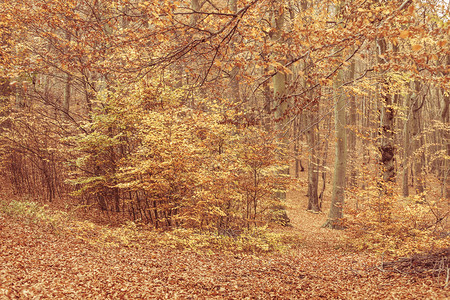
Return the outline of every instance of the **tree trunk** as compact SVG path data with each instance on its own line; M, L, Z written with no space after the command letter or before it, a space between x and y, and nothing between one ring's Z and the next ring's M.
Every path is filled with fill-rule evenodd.
M275 101L275 118L277 122L277 127L280 136L279 139L282 144L282 148L286 151L288 150L288 136L286 132L288 128L285 128L286 123L285 118L285 114L287 110L288 106L287 100L285 99L286 91L286 74L278 70L278 72L274 75L273 80L273 94ZM281 43L282 36L282 32L284 28L284 20L285 16L284 9L280 4L280 10L274 11L273 25L274 27L274 33L272 36L272 40ZM278 194L279 198L283 200L286 199L286 192L279 192ZM283 175L289 175L289 168L288 166L280 172Z
M382 78L380 83L381 113L381 120L380 124L381 130L381 143L379 148L381 153L380 164L382 168L382 188L384 194L392 194L391 185L395 178L395 156L394 133L394 121L395 109L393 103L393 99L389 91L389 84L388 79ZM387 41L383 38L377 39L378 53L378 63L384 63L383 58L387 50Z
M295 163L294 161L295 169L295 178L299 178L299 176L300 172L304 172L304 168L302 164L300 156L301 150L300 138L302 133L301 134L301 129L302 115L300 112L297 116L297 118L294 123L293 133L294 139L294 151Z
M277 128L279 136L278 139L281 144L281 148L287 152L289 147L288 142L288 138L285 118L285 114L288 108L288 104L285 98L286 92L286 74L277 69L277 72L273 78L273 96L275 104L275 117L277 124ZM272 22L274 33L271 38L273 42L282 43L282 33L284 29L284 20L285 16L284 7L284 1L282 1L278 7L280 9L275 9ZM277 221L285 226L290 224L290 220L287 215L284 205L280 204L275 206L273 209L277 212ZM276 193L276 197L282 202L286 200L286 191L281 191ZM289 176L289 166L287 166L278 172L282 176ZM281 155L286 155L286 153L282 153Z
M357 188L357 159L358 155L356 153L356 121L357 117L356 106L356 99L355 95L351 95L349 99L349 122L350 128L347 129L348 133L348 150L351 154L350 163L350 169L349 186L353 188ZM349 80L354 80L355 76L356 63L353 59L350 68Z
M405 102L404 106L406 109L406 118L404 122L403 137L403 143L404 152L403 162L402 187L402 191L404 198L409 196L409 176L410 165L409 167L410 161L410 122L411 108L410 110L411 102L411 96L405 97Z
M238 76L239 71L239 67L236 66L231 70L230 75L230 80L229 85L231 90L232 100L232 101L237 102L236 103L240 101L240 88ZM237 0L230 0L228 6L231 12L236 13L237 13ZM230 46L233 50L235 48L234 44L231 40L230 42Z
M443 130L441 140L442 138L444 150L447 157L443 159L441 174L442 186L442 199L448 199L450 205L450 143L450 130ZM442 97L443 101L442 106L441 119L443 124L450 124L450 97L449 93L442 89ZM447 71L450 64L450 55L447 55L446 59ZM448 75L448 71L447 73L443 75Z
M69 72L69 71L65 74L64 87L64 92L62 104L62 111L61 113L63 118L69 118L70 101L71 95L71 84L72 78ZM66 31L65 37L67 42L70 43L71 39L71 35L70 35L69 31Z
M63 118L69 118L70 107L71 91L71 83L72 79L70 74L68 72L65 77L65 82L63 99L62 106L62 114Z
M17 110L21 109L25 107L25 91L26 83L23 78L22 76L19 76L16 81L14 85L13 85L15 89L15 106Z
M421 117L421 113L424 103L425 99L425 95L421 95L421 90L422 86L420 82L416 81L415 84L415 91L414 104L412 108L412 132L414 152L414 158L415 190L417 195L423 195L424 189L425 179L423 171L425 156L424 150L422 148L423 144L424 145L421 122L422 123Z
M307 135L308 143L310 150L309 154L308 175L308 203L307 210L316 213L320 211L318 196L318 181L319 173L318 166L319 162L317 156L317 141L316 137L317 133L317 124L315 124L316 120L315 115L317 114L313 111L308 112L309 118Z
M335 122L336 144L335 166L334 171L332 196L331 201L331 205L327 222L322 226L334 229L342 229L342 225L339 223L343 216L343 210L345 194L347 159L347 148L346 125L346 113L345 108L346 104L346 100L339 88L342 84L343 80L343 70L340 70L334 83L335 113Z

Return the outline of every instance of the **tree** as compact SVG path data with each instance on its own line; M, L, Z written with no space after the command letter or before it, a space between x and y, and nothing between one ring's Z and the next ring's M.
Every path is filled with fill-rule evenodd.
M346 104L347 102L341 91L341 87L343 83L343 70L339 70L335 79L334 86L334 91L335 104L334 104L336 144L335 145L336 152L335 157L335 164L333 180L333 186L330 211L328 217L328 219L324 225L324 227L329 227L335 229L342 228L341 221L343 214L343 210L345 195L346 176L347 164L347 142L346 119ZM341 8L341 4L337 4L336 11L336 16L339 18Z
M421 111L424 105L426 99L421 90L423 86L417 81L413 84L415 85L414 90L415 91L412 97L413 101L413 104L411 108L412 112L412 134L414 157L413 155L414 175L415 173L414 180L416 193L423 196L425 181L424 170L425 157L425 153L423 148L425 145L423 137L422 128L422 124Z
M380 80L380 102L381 106L380 121L381 134L380 151L381 154L380 163L382 167L382 184L384 185L392 183L395 177L395 156L394 133L394 122L395 108L389 88L389 82L385 77ZM385 58L387 51L387 43L385 37L381 37L377 39L378 64L387 63ZM383 185L384 192L389 194L388 188Z

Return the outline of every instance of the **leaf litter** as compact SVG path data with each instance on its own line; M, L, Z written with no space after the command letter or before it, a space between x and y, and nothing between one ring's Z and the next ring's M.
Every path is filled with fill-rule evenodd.
M321 242L320 246L313 247L309 243L285 253L270 253L255 255L187 251L145 243L140 247L128 247L124 244L114 247L91 243L65 231L58 231L39 222L28 222L24 219L0 214L0 299L192 299L375 299L379 298L396 299L444 299L449 296L449 289L431 272L421 272L420 276L393 267L393 263L380 263L380 259L374 255L346 251L333 246L327 247Z

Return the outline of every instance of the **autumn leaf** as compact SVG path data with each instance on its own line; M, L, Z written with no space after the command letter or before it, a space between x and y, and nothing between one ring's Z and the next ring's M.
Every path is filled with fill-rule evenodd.
M405 30L403 31L401 31L400 34L400 38L405 38L409 37L411 33L409 32L411 31Z
M422 49L424 47L422 45L416 44L412 46L412 50L417 52L418 51Z
M439 48L440 46L441 48L445 46L446 45L448 41L446 40L440 40L440 42L439 40L437 44Z

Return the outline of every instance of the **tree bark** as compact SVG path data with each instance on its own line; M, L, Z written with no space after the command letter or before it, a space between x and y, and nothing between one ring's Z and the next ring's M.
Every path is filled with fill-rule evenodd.
M403 156L404 154L402 166L403 164L402 185L402 193L404 197L409 197L409 177L410 165L409 167L410 161L410 123L411 107L410 109L411 103L411 96L406 96L404 106L406 109L406 118L404 122L403 135L403 149Z
M347 164L347 153L346 120L346 113L345 109L346 105L346 100L339 89L343 81L343 70L340 70L334 83L335 113L336 152L332 194L330 211L329 212L328 219L324 225L324 227L328 227L334 229L342 229L342 225L339 223L343 216L343 210L345 195L346 174Z
M230 80L229 85L231 90L232 100L232 101L237 102L236 103L240 101L240 86L238 76L239 71L239 67L236 66L231 70L230 75ZM237 13L237 0L230 0L228 7L233 13ZM235 48L234 43L230 41L230 47L234 49Z
M308 175L308 203L307 210L316 213L320 211L320 208L318 196L318 184L319 172L318 167L319 161L317 157L317 141L316 137L317 133L317 129L316 118L315 119L316 112L311 111L308 112L309 120L307 135L308 143L310 150L309 154Z
M335 132L336 138L335 151L335 164L333 180L333 185L331 203L328 219L323 226L334 229L342 229L342 225L340 222L343 216L343 210L345 195L346 176L347 166L347 140L346 117L346 99L342 94L341 86L343 82L344 70L340 69L337 74L334 84L334 88L333 90L335 102L334 108L335 122ZM341 3L338 3L336 9L336 18L339 18L341 7ZM354 76L354 64L351 69L350 76Z
M383 193L387 194L391 194L391 186L396 174L395 169L395 156L394 133L394 120L395 110L392 96L389 91L389 83L386 78L382 78L380 83L381 113L380 128L381 126L381 143L379 148L381 156L380 160L380 164L382 168L382 184ZM380 38L377 40L378 54L378 63L384 63L384 57L387 51L387 43L384 38Z
M357 159L358 155L356 155L356 121L357 117L356 106L356 98L354 94L349 97L349 122L350 128L347 129L348 133L348 140L347 138L348 146L348 150L351 154L350 163L350 169L349 186L353 188L357 188ZM356 63L353 59L350 68L350 72L348 78L350 80L354 80L355 76Z
M414 104L412 108L412 131L414 155L414 166L415 190L417 195L423 195L425 182L424 172L423 171L425 156L424 150L422 148L424 141L422 131L422 120L421 113L425 100L425 96L421 94L422 84L416 80L415 85L415 91Z
M450 132L447 130L443 130L442 137L442 142L446 156L448 158L444 158L442 165L441 175L442 181L442 199L448 199L450 204L450 158L449 160L450 154ZM442 106L441 119L443 124L450 124L450 97L449 93L442 89L442 95L443 101ZM450 55L447 55L446 60L447 70L450 65ZM447 73L443 75L449 75Z
M71 86L72 78L70 74L68 72L65 77L63 101L62 104L62 112L63 118L69 118L70 107L71 91Z
M276 70L277 72L273 78L273 96L276 107L275 108L275 117L277 124L277 128L279 136L278 139L281 144L282 149L287 152L289 147L288 142L288 138L285 118L285 114L288 108L288 104L285 98L286 94L286 74L280 70ZM272 25L274 32L271 38L273 42L282 43L282 33L284 29L284 20L285 16L284 5L284 1L280 1L278 8L273 11ZM282 204L274 206L274 210L278 212L277 221L286 226L290 224L290 220L287 214L284 206L282 202L286 200L286 191L281 191L276 193L276 197L280 200ZM289 166L287 166L279 171L280 176L289 176ZM286 155L286 153L282 153L281 155Z
M278 70L273 79L273 94L275 101L275 118L277 122L277 129L279 132L279 139L282 144L282 148L286 151L288 150L288 136L285 131L287 131L285 118L285 114L288 108L288 104L285 98L286 94L286 74L279 70ZM284 20L285 16L284 7L280 3L280 9L275 11L273 21L274 33L272 36L272 40L281 43L282 33L284 26ZM279 172L283 175L289 175L289 166ZM278 194L279 198L283 200L286 199L286 192L279 192Z

